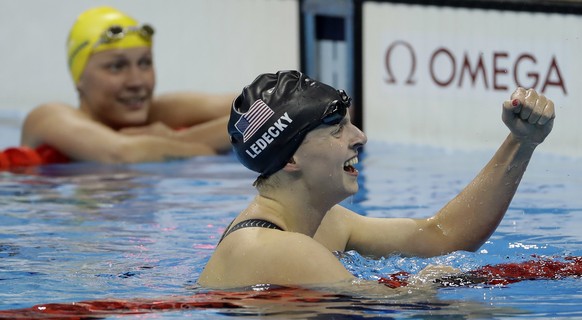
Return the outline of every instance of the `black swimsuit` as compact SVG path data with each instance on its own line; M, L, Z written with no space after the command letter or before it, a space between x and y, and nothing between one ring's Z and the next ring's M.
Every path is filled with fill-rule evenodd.
M277 225L271 222L265 220L259 219L251 219L245 220L240 222L233 226L232 227L233 220L226 229L218 243L219 244L226 236L235 231L243 228L254 227L258 227L272 229L279 230L283 231L283 229Z

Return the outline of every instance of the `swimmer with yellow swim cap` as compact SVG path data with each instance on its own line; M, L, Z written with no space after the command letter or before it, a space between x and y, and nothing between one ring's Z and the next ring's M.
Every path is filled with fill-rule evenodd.
M89 56L94 53L114 49L119 49L139 47L151 47L154 30L150 25L146 25L138 26L138 22L134 19L123 13L111 7L100 7L86 11L81 14L70 31L67 43L67 55L69 68L75 84L77 82L84 69Z
M142 24L128 15L112 7L103 6L90 9L80 14L70 30L67 42L67 62L79 99L79 106L75 107L62 103L48 103L40 105L29 113L23 124L21 142L22 146L34 148L48 145L74 161L90 161L106 163L127 163L165 160L225 152L230 149L226 128L229 109L235 94L224 94L214 95L190 92L170 93L153 97L156 80L152 48L154 29L150 24Z

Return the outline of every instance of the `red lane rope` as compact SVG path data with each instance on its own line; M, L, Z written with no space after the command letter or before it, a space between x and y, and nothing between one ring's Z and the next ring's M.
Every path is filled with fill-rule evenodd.
M266 289L262 291L239 291L235 292L223 291L213 291L206 293L200 293L187 297L172 297L160 299L104 300L97 300L68 303L56 303L40 304L29 308L6 310L0 310L0 319L12 319L16 320L35 319L65 319L70 320L94 318L115 315L130 315L143 314L164 311L173 311L193 309L233 309L244 308L252 301L262 303L266 301L285 303L294 302L304 302L308 303L319 302L337 297L337 295L301 288L279 287Z
M244 308L250 301L291 302L317 303L332 299L338 295L300 288L269 288L262 291L239 291L235 292L221 291L214 291L196 294L188 297L172 297L160 299L104 300L85 301L70 303L58 303L40 304L29 308L6 310L0 310L0 319L13 319L17 320L30 319L82 319L102 317L108 315L122 315L150 313L160 311L173 311L185 309L199 309ZM477 284L494 285L504 285L526 280L547 280L582 276L582 257L567 257L562 261L557 261L547 258L539 258L519 263L509 263L490 265L459 275L437 281L444 286L469 286ZM409 274L405 272L398 272L379 279L379 282L389 287L394 288L406 286Z
M8 170L12 168L35 166L46 164L65 163L70 162L70 159L56 149L47 145L42 145L36 148L31 148L22 146L20 147L10 147L0 152L0 170Z
M539 258L519 263L506 263L494 265L487 265L460 275L453 275L436 281L442 286L469 286L478 284L489 285L505 285L526 280L542 280L561 279L567 277L582 277L582 257L567 257L563 259L566 261L558 261L547 258ZM399 272L379 279L379 282L389 287L394 288L402 287L407 285L409 274L405 272Z
M541 258L520 263L509 263L494 265L487 265L479 269L469 272L473 276L484 279L486 284L495 285L502 285L527 280L542 280L561 279L567 277L578 277L582 276L582 257L566 257L564 261L557 261L546 258Z

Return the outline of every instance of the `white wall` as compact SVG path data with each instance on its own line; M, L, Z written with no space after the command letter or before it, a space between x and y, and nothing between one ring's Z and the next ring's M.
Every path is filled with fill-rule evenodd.
M210 92L237 92L250 82L260 73L299 68L299 29L298 2L294 0L133 0L98 1L80 0L0 0L0 112L16 111L19 115L24 113L40 103L51 101L61 101L77 105L76 96L67 68L65 43L68 32L78 14L91 7L101 5L111 5L131 15L141 22L148 22L156 28L154 48L154 57L157 68L157 93L181 90L196 90Z
M501 105L518 85L537 88L556 103L556 116L554 130L539 150L564 155L582 157L582 89L582 16L472 9L366 2L363 9L364 57L363 73L364 127L370 139L412 144L427 144L450 148L475 149L496 148L509 132L501 120ZM467 73L460 77L464 56L474 66L480 57L485 71L472 82ZM540 81L536 82L527 73L537 73ZM390 83L389 68L395 81ZM412 71L411 83L405 83ZM450 80L449 85L438 85ZM412 72L413 61L417 68Z

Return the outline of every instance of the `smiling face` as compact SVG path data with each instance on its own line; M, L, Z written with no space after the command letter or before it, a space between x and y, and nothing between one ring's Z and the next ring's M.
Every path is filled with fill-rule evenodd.
M80 109L94 119L116 130L124 127L144 125L147 119L155 83L155 75L151 47L135 47L135 48L107 50L95 53L90 57L83 72L80 77L77 87L81 101Z
M322 125L308 133L305 139L293 157L297 165L301 168L302 176L309 189L322 194L317 195L327 197L334 195L338 197L338 202L351 195L355 194L358 190L357 178L359 173L353 166L358 162L358 149L368 141L364 133L351 123L348 113L338 125Z

